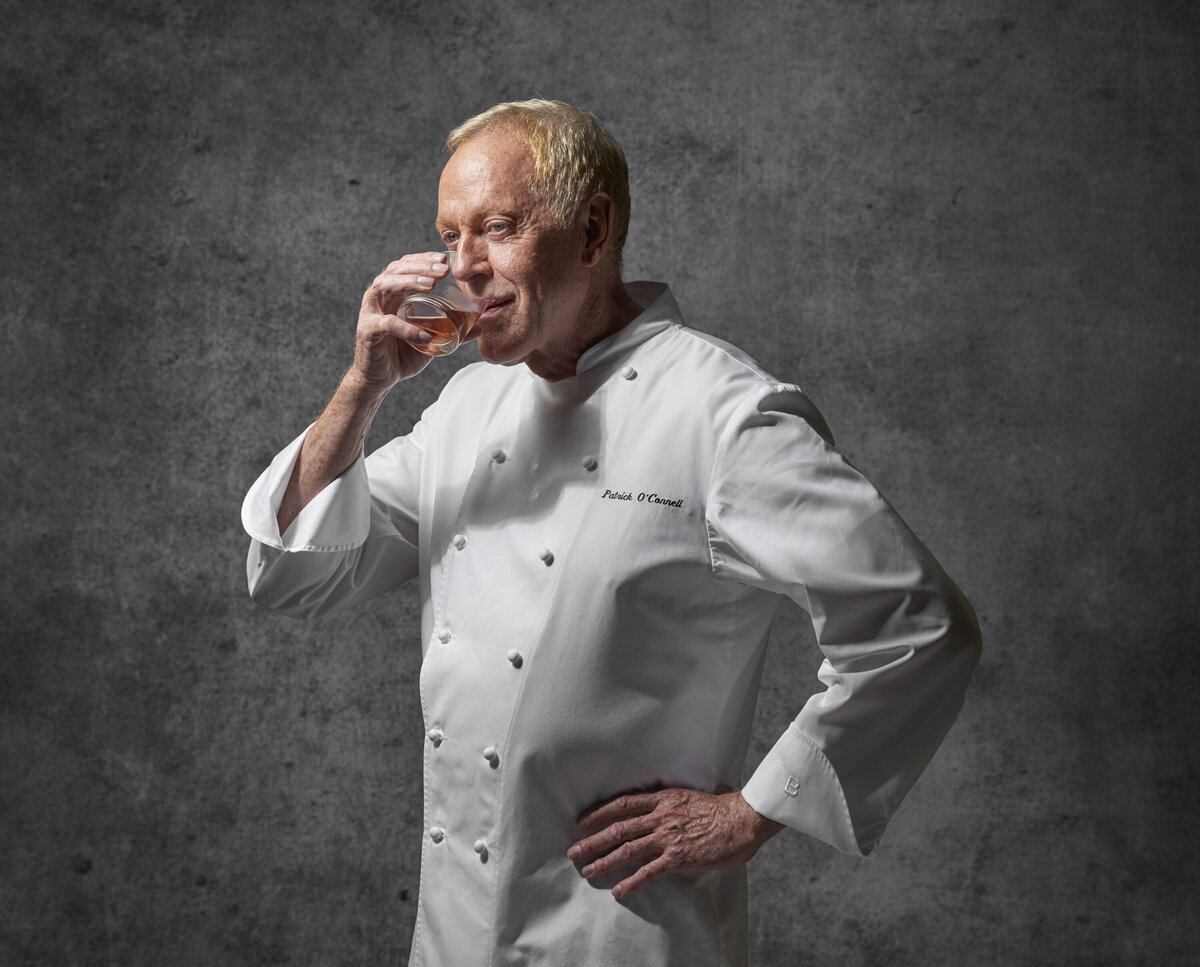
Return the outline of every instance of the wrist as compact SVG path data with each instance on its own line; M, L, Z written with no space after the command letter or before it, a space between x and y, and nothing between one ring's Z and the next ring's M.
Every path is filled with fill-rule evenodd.
M760 846L785 827L784 825L759 813L747 803L740 791L736 794L743 811L756 848Z
M357 407L377 407L395 383L384 385L370 379L359 371L356 367L352 366L345 374L339 386L338 395L342 397L344 402Z

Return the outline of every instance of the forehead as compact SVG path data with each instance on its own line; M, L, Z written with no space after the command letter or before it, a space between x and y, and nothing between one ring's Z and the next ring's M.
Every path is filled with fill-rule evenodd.
M499 131L477 136L458 148L444 167L439 184L438 223L463 219L498 208L527 210L537 206L538 202L528 186L534 171L534 162L529 148L515 134Z

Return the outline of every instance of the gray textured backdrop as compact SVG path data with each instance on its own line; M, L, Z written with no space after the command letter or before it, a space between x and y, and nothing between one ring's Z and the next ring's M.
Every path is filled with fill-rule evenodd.
M1198 47L1200 20L1194 3L1019 0L672 3L113 2L8 2L2 6L3 276L4 639L0 677L0 964L7 965L399 965L406 959L415 905L420 820L417 596L406 590L348 617L301 624L258 611L245 595L239 500L267 459L317 412L347 363L360 290L391 257L431 245L441 139L456 121L496 101L541 93L592 109L623 142L634 174L629 276L669 279L693 325L733 340L816 398L847 454L880 486L961 584L982 618L986 651L958 726L898 815L875 861L857 862L794 834L776 837L751 865L755 965L1200 964L1197 918L1197 559ZM805 616L791 607L777 626L752 754L755 763L815 682L816 653ZM402 433L471 349L393 392L379 424Z

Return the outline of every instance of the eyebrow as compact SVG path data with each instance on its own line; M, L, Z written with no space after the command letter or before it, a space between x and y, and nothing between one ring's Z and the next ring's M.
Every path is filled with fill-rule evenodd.
M440 216L435 221L434 226L436 231L440 232L453 227L453 223ZM483 217L483 211L476 210L468 213L465 218L460 220L460 222L472 223L477 221Z

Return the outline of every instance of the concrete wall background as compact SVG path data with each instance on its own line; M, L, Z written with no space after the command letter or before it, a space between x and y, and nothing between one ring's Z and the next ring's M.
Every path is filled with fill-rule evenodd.
M1171 2L960 2L532 3L78 3L3 4L3 278L4 620L0 678L0 964L19 965L403 964L416 898L420 826L417 598L408 591L343 618L299 624L258 611L244 594L240 496L271 455L318 411L347 362L360 290L387 260L431 243L441 139L454 123L495 101L543 93L592 109L624 143L634 176L629 276L670 279L693 325L729 338L812 393L851 459L874 479L961 584L983 621L986 653L958 726L898 815L875 862L855 862L796 835L776 837L751 865L754 964L1200 964L1197 918L1197 517L1198 21L1195 5ZM752 764L815 686L816 656L805 615L788 607L777 627ZM379 424L403 433L468 350L393 393Z

